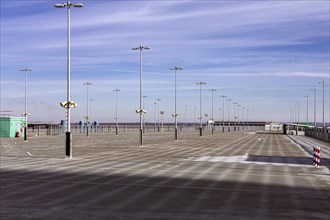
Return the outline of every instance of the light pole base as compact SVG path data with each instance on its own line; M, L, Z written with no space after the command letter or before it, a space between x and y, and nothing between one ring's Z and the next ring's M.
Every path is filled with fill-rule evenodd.
M144 129L140 128L140 145L142 148L143 144L143 130Z
M175 128L175 139L177 142L178 138L178 130L179 129Z
M72 158L72 137L70 132L66 132L66 144L65 142L66 148L66 156L70 158Z
M24 130L24 141L27 142L27 127L25 127Z
M120 134L119 133L119 126L116 126L116 135Z
M200 136L202 136L202 127L200 127L199 130Z

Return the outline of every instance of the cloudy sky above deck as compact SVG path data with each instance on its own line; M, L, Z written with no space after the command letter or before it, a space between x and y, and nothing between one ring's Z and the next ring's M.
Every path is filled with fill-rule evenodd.
M84 8L71 8L71 90L72 100L78 103L78 107L72 111L72 122L79 122L86 114L86 87L82 83L91 82L89 98L95 99L91 102L92 119L104 122L113 122L115 114L115 89L121 90L118 94L118 106L120 121L139 122L139 117L134 111L139 108L139 53L130 49L139 45L152 47L147 51L143 51L143 94L147 96L145 103L147 121L154 122L155 100L160 99L160 109L165 111L165 122L175 121L171 116L174 111L174 72L168 69L177 66L184 68L178 74L178 89L177 94L179 121L184 121L185 112L189 121L194 121L199 113L199 86L195 84L201 81L207 84L203 86L202 101L203 105L202 114L212 114L210 89L217 89L214 93L214 116L216 120L222 119L222 94L233 100L229 103L230 117L233 121L234 101L249 110L249 120L290 121L292 109L299 104L300 121L306 121L307 94L309 98L309 121L313 116L313 88L317 88L317 120L322 121L322 87L318 82L325 80L325 99L326 121L330 121L329 116L329 40L330 3L326 0L281 1L108 1L82 0ZM52 0L44 1L29 1L1 0L1 111L13 111L12 116L18 116L24 112L24 73L19 71L20 68L32 68L33 72L28 72L28 109L31 121L58 121L65 118L65 110L58 104L66 99L66 87L67 9L54 8L54 3L65 3ZM228 103L226 97L225 106L225 119L228 120ZM242 114L246 117L246 111L241 109L241 120Z

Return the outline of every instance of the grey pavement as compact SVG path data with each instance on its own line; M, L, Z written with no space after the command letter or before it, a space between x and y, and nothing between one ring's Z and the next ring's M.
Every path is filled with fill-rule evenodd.
M0 220L15 219L96 219L189 219L193 220L226 219L330 219L330 177L328 166L314 167L310 155L285 135L241 131L239 132L207 134L201 137L196 133L180 133L179 142L174 141L174 133L146 133L143 147L138 146L138 133L124 133L117 136L112 134L96 134L89 136L73 135L73 159L65 159L64 136L43 136L30 138L26 144L22 139L1 139L1 193ZM325 143L324 148L329 151L329 146Z

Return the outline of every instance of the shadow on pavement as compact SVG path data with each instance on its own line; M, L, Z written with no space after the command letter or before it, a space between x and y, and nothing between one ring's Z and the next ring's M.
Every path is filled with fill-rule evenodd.
M324 196L326 192L318 189L286 186L281 184L267 184L237 181L215 181L203 179L175 178L140 175L128 175L112 174L117 172L110 167L102 170L98 170L99 174L69 173L54 171L46 172L19 170L13 171L1 170L1 200L0 215L1 219L45 219L49 220L58 219L64 220L68 219L73 220L90 219L94 220L109 219L144 219L181 219L204 220L211 219L215 220L222 219L329 219L329 201ZM256 158L262 161L264 158Z

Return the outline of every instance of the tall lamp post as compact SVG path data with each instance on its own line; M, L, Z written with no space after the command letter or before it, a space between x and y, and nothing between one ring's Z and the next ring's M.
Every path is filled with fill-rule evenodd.
M177 71L180 70L184 70L180 67L175 66L174 68L170 68L170 70L174 70L175 74L175 110L174 114L171 115L175 118L175 139L177 142L178 138L178 134L177 121L178 114L177 113Z
M227 96L222 95L222 96L219 97L222 98L223 98L222 103L222 110L223 108L222 117L222 123L223 127L222 128L222 132L224 132L224 116L225 112L224 101ZM229 110L228 111L229 113Z
M228 103L228 131L230 131L230 101L233 100L229 98L227 99Z
M27 118L30 114L27 111L27 73L28 71L32 71L32 69L28 68L22 68L24 69L20 69L20 71L24 71L25 73L25 112L21 115L25 117L24 135L24 141L27 142L27 136L28 122Z
M244 113L245 107L242 107L242 129L244 130L245 123L244 122Z
M212 122L212 126L211 124L212 128L212 134L214 134L214 121L215 123L214 116L214 92L217 90L215 89L209 89L210 92L211 90L212 96L212 110L211 108L212 112L211 110L212 114L212 118L211 120Z
M236 131L236 105L239 103L235 102L233 103L232 103L234 107L234 131Z
M157 127L158 131L159 133L160 131L160 121L159 117L160 115L159 104L161 100L162 99L156 99L157 103L158 110L157 111L157 125L158 129Z
M200 136L202 136L202 85L204 85L207 83L203 82L199 82L195 84L200 85L200 117L199 115L200 123L200 129L199 127L200 132Z
M324 129L325 127L325 113L324 109L325 111L324 107L325 109L324 103L325 105L324 101L325 103L324 94L324 81L322 81L317 83L322 84L323 90L323 105L322 110L323 108L322 115L322 125Z
M308 125L308 106L309 108L308 103L309 105L308 101L308 97L310 96L307 95L303 97L307 98L306 99L306 105L307 103L306 110L306 125Z
M93 84L89 82L85 82L87 83L83 83L83 85L86 85L87 89L87 113L85 117L86 121L86 136L89 137L89 121L90 117L89 112L89 86Z
M146 47L141 45L139 46L131 49L134 50L139 50L140 54L140 108L137 110L136 111L139 115L140 113L140 146L143 146L143 130L142 115L146 113L146 110L142 109L142 50L149 50L150 48L151 47Z
M70 158L72 158L72 143L71 145L72 140L71 133L71 129L70 125L71 121L70 111L70 107L75 107L76 105L77 104L70 100L70 48L70 10L71 6L76 7L83 7L83 3L72 3L69 1L65 2L67 3L59 4L55 4L56 9L57 8L63 8L67 7L67 98L66 102L62 102L62 107L66 108L66 155Z
M240 119L239 114L241 105L237 104L237 118L238 130L240 130Z
M118 119L119 119L118 116L118 105L117 104L118 104L117 100L118 92L120 92L120 90L118 89L114 89L116 90L112 90L116 93L116 113L114 120L115 118L116 124L116 134L117 136L119 132Z
M220 126L221 124L220 125L221 119L221 110L223 109L219 108L219 129L220 131Z

